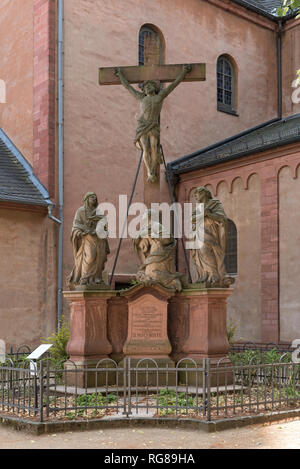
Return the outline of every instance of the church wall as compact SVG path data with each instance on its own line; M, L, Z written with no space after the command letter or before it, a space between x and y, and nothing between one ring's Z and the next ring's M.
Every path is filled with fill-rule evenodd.
M238 261L238 274L235 281L233 294L228 298L228 316L234 323L237 327L235 340L243 340L260 341L261 337L261 280L260 282L261 268L260 262L261 254L260 200L260 181L257 174L253 174L249 179L248 184L248 189L245 189L242 179L238 177L233 182L230 193L227 182L223 181L218 184L216 195L213 191L214 196L222 202L227 217L235 223L238 235L237 257ZM214 189L208 184L206 187L212 191ZM191 268L193 271L193 264Z
M280 251L280 337L282 341L290 341L300 338L300 299L299 295L300 273L300 265L298 260L298 256L300 243L300 213L299 209L300 191L300 172L298 167L298 177L294 178L290 167L283 167L279 174L279 192L280 196L279 211Z
M103 66L138 65L138 35L140 27L146 23L153 24L161 30L165 41L165 63L207 62L207 82L182 83L166 101L161 116L161 138L166 158L169 161L276 116L277 108L276 81L273 74L276 69L276 43L273 23L261 18L259 25L254 14L251 21L217 7L210 2L197 0L151 0L129 0L125 2L116 1L65 0L64 22L65 34L65 73L64 77L65 107L65 273L70 271L73 261L69 235L75 210L82 205L82 196L89 190L96 191L100 200L117 204L119 194L130 194L138 161L139 153L133 145L136 123L137 104L122 86L98 86L98 67ZM216 59L225 52L235 60L238 73L237 117L217 111L216 84ZM130 242L124 240L116 273L134 274L138 264ZM161 177L161 200L170 201L162 168ZM143 201L142 177L140 177L134 201ZM117 242L112 240L108 270L112 268Z
M236 340L244 340L259 341L261 337L261 280L260 282L261 268L260 262L261 254L260 200L260 181L258 175L255 174L250 177L247 190L244 189L242 180L238 178L233 182L231 194L229 192L227 184L224 182L219 185L216 196L224 204L224 208L227 215L236 225L238 236L237 258L238 260L238 273L234 287L234 291L228 300L228 316L237 325Z
M1 50L0 61L0 80L4 80L6 87L6 103L0 103L0 126L28 160L31 164L33 161L33 0L1 0L0 5L0 46Z
M299 334L299 294L297 288L300 271L296 258L299 247L299 218L298 213L299 177L299 144L295 143L207 168L189 173L182 174L177 189L178 200L182 203L188 201L192 188L205 185L223 202L227 215L237 224L238 246L238 275L232 296L228 302L229 317L237 318L246 307L248 313L242 316L243 329L239 326L237 337L246 340L259 340L265 343L289 342ZM180 248L179 253L179 263L181 272L186 270L182 252Z
M288 22L284 29L282 40L282 58L283 80L283 114L286 116L298 113L300 113L300 86L292 87L292 83L296 78L296 73L300 68L300 19L294 20Z
M56 322L56 225L43 214L30 211L15 210L0 207L0 250L2 254L0 258L1 297L0 308L0 338L15 347L26 344L32 347L40 344L40 339L51 334L55 330Z
M53 201L57 191L55 184L55 167L56 133L57 123L56 108L57 98L56 94L57 82L56 61L58 61L56 51L58 46L56 33L57 29L57 19L56 8L57 0L33 0L34 30L34 75L33 126L34 148L33 166L36 175L48 190Z

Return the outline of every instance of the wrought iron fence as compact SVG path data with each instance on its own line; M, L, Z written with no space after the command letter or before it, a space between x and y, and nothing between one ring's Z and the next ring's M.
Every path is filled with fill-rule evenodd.
M252 358L250 363L245 365L234 365L226 358L220 360L204 359L199 364L190 359L183 359L175 366L161 366L160 362L152 359L135 360L127 358L118 364L110 359L101 360L92 367L81 367L70 361L53 365L49 359L40 361L35 365L26 361L19 364L10 358L0 368L0 413L34 419L39 421L89 419L112 417L169 417L196 418L204 420L212 420L279 410L300 408L300 364L285 361L287 357L285 353L277 363L258 363Z
M24 345L19 346L14 348L13 346L9 346L9 350L7 354L6 355L7 357L12 359L15 363L16 360L20 360L30 354L32 350L31 349L29 346L24 344Z
M231 352L233 353L249 351L249 350L261 352L265 352L273 350L275 350L279 353L292 352L293 350L292 345L288 343L283 344L273 343L274 342L266 343L245 342L243 343L235 343L231 344Z
M252 342L245 342L235 343L231 344L231 352L234 353L242 352L250 350L255 351L264 352L272 350L276 350L280 353L291 352L294 350L291 343L284 343L280 344L275 342L261 343ZM27 345L25 344L17 347L9 346L9 352L6 354L10 357L21 357L28 354L33 350Z

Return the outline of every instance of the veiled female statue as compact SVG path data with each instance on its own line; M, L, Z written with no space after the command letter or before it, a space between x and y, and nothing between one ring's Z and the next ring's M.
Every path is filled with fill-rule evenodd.
M97 210L98 204L97 195L93 192L88 192L84 198L84 205L77 210L74 220L72 229L71 240L73 247L75 266L68 279L68 283L71 289L77 286L94 286L101 288L106 286L103 277L104 268L107 260L107 256L110 252L107 238L107 221L105 216Z
M181 278L182 274L176 272L175 263L175 254L177 242L172 236L164 227L163 225L156 221L158 218L153 210L147 210L143 217L140 230L139 235L134 241L134 246L137 253L142 264L137 275L137 280L144 283L159 283L167 288L173 289L180 292L182 288Z
M214 199L210 191L204 187L198 187L195 192L195 198L198 204L204 204L204 238L202 244L198 249L191 249L191 255L193 260L198 274L197 282L205 283L207 287L229 287L235 280L227 276L225 265L228 220L222 205L218 199ZM192 220L193 227L201 226L200 217L203 217L203 211L197 209L193 211Z

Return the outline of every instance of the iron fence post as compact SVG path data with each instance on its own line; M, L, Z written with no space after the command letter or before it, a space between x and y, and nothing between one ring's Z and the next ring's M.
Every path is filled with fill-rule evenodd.
M43 407L44 403L43 402L44 390L44 386L43 367L43 360L40 361L39 377L39 381L40 399L39 406L40 418L40 422L43 422Z
M128 357L127 377L128 389L128 395L127 412L127 416L131 415L132 414L131 407L131 359L132 358ZM137 382L136 385L137 387Z
M206 379L207 377L206 386L206 394L207 412L207 420L210 421L211 421L211 375L210 358L207 358L206 361Z
M123 407L123 415L124 415L128 416L127 411L127 359L125 356L124 360L123 369Z
M50 414L49 394L50 382L50 359L48 358L46 362L46 414L48 418Z
M206 361L204 357L202 360L202 395L203 413L203 417L205 417L207 408L206 403L206 389L207 385L206 384L207 380L206 371Z

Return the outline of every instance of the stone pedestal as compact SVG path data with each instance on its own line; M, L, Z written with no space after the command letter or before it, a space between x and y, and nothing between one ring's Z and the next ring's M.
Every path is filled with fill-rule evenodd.
M177 363L181 359L183 355L182 349L186 341L189 334L189 299L180 293L176 293L169 301L168 314L168 336L170 340L172 348L171 358Z
M108 328L107 335L108 339L112 346L112 351L110 357L117 362L123 359L123 347L127 337L128 323L128 307L126 298L118 296L111 298L108 302Z
M123 348L124 356L131 358L131 366L135 366L139 363L141 359L150 359L142 362L139 367L144 368L155 369L155 364L151 360L152 358L157 363L158 367L174 367L174 362L170 359L171 347L167 331L168 307L168 300L174 295L174 291L165 288L159 285L148 286L138 285L123 293L128 302L128 333L126 341ZM152 385L156 385L158 379L158 384L163 386L166 384L165 371L157 374L152 372L148 376L148 384ZM145 385L146 372L141 372L140 376L139 385ZM170 375L168 379L175 382L175 378ZM135 385L135 373L133 373L132 379Z
M189 306L189 315L188 336L182 349L183 356L196 359L209 358L218 358L225 357L228 353L230 349L227 337L226 328L227 299L231 294L233 290L228 288L228 289L211 288L198 290L188 289L183 290L180 295L187 299Z
M104 290L91 291L93 290L79 291L67 291L63 293L64 297L70 302L70 339L67 346L67 351L70 357L70 361L66 365L66 369L69 370L66 374L66 381L68 385L82 387L86 386L90 387L95 386L95 373L77 373L77 380L75 380L75 373L70 372L74 366L70 362L74 362L77 368L81 369L85 368L94 368L101 359L108 358L112 351L112 347L107 337L107 306L108 300L116 295L116 291ZM97 377L97 385L101 385L101 381L105 382L105 373L99 373Z
M226 326L227 299L231 294L233 290L228 288L224 289L218 288L213 288L209 289L185 289L180 293L181 303L183 298L188 305L188 315L187 338L182 348L181 354L181 358L191 358L202 367L203 358L211 358L211 370L215 367L222 357L222 366L230 365L231 363L227 356L230 349L227 337ZM223 385L226 380L228 385L232 380L230 374L223 373L223 376L219 375L218 384ZM217 375L213 372L211 386L216 385L213 381L217 381ZM202 373L198 377L198 382L202 383ZM181 378L185 375L183 372Z

